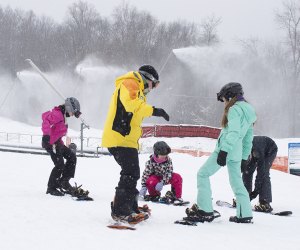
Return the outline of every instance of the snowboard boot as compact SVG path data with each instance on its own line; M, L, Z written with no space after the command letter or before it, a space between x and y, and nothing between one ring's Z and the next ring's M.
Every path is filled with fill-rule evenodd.
M46 193L47 194L49 194L55 196L64 196L64 193L60 191L56 188L54 188L48 187Z
M61 191L65 193L66 194L68 194L73 195L73 194L75 190L75 188L69 183L69 179L62 179L60 182L60 187Z
M116 221L117 222L121 222L131 224L137 224L143 221L148 219L149 218L149 214L145 212L136 213L134 212L129 215L119 215L115 214L113 204L113 202L111 202L111 215L112 219Z
M186 211L187 216L190 221L199 222L209 222L213 221L215 217L214 216L214 212L206 212L203 210L199 209L199 208L197 204L192 204L194 205L190 208L187 208Z
M258 212L262 212L269 213L273 211L273 209L268 202L267 202L263 200L264 201L260 201L259 204L258 204L254 206L254 210Z
M231 216L229 219L230 222L241 223L253 223L252 221L253 217L245 217L239 218L236 216Z

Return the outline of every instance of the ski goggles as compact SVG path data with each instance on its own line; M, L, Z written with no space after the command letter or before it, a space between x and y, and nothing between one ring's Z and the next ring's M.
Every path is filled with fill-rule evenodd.
M160 82L160 81L156 79L153 75L147 72L143 71L139 71L139 73L140 73L147 79L151 81L152 81L153 85L152 86L153 88L157 87L157 86ZM146 85L145 83L145 88L146 86L147 85L147 87L149 87L147 83Z
M70 98L70 102L72 106L74 115L76 118L79 118L82 113L77 109L75 104L73 100L71 99Z

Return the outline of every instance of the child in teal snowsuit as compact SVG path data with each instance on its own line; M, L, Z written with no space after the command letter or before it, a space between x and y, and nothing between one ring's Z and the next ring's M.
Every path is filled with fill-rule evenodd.
M230 221L240 223L247 223L251 222L252 216L252 210L249 195L243 183L241 175L241 160L247 160L252 148L253 132L253 124L256 119L255 111L251 105L244 100L243 95L244 93L242 87L239 83L227 83L217 95L217 99L222 102L225 102L225 108L222 123L223 128L219 136L215 150L204 164L199 170L197 176L197 186L198 190L197 201L197 206L191 208L197 210L197 215L209 218L207 221L213 220L212 215L213 215L212 194L209 177L216 173L221 167L227 165L228 172L229 176L230 184L235 195L237 204L236 209L236 216L230 217Z

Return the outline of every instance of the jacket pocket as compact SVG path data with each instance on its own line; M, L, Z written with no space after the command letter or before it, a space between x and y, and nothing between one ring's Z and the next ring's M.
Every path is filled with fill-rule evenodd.
M123 136L129 135L131 130L131 126L130 125L133 115L133 113L131 112L126 112L125 108L120 99L120 88L118 92L117 103L117 107L115 117L113 121L112 129L117 132L119 133Z

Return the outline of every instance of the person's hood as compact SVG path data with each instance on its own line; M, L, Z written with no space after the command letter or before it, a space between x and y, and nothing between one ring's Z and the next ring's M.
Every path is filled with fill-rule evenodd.
M139 72L135 71L131 71L117 78L115 82L116 87L117 87L125 80L131 79L134 80L139 83L140 89L143 90L144 90L144 85L146 81L144 77L142 77L142 76Z

